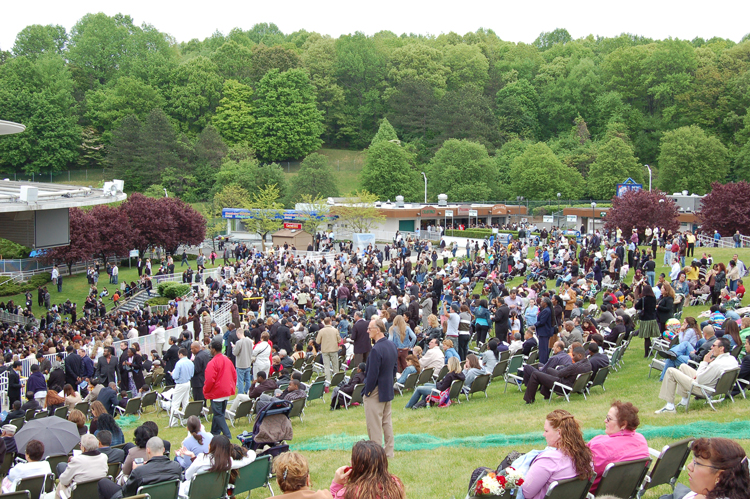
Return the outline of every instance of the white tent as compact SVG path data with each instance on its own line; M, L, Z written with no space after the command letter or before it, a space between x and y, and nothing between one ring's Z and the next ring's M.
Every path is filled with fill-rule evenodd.
M376 243L375 236L374 234L366 233L353 233L352 236L353 246L355 250L363 250L367 248L367 246L371 244L374 248Z

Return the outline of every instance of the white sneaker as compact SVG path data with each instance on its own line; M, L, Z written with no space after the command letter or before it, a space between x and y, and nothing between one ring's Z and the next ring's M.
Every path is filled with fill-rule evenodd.
M656 411L655 410L655 414L672 413L676 413L676 409L674 408L670 409L666 406L662 408Z
M676 404L676 407L680 407L687 408L688 404L685 402L680 401L680 402Z

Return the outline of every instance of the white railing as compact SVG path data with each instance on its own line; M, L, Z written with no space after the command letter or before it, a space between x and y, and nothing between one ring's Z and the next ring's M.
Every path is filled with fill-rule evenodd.
M26 378L30 376L31 372L31 366L38 363L35 357L28 357L21 360L22 366L21 376ZM56 354L47 354L43 357L51 362L56 360Z
M0 309L0 320L6 322L12 322L20 324L24 326L30 324L34 325L38 325L38 321L36 318L26 317L22 315L14 314L8 312Z
M717 241L713 237L701 234L697 236L697 240L699 241L701 246L706 247L713 247L716 243L718 248L735 248L735 243L731 237L723 237ZM750 246L750 239L746 236L741 236L741 242L740 244L744 247Z
M0 409L8 408L6 409L8 410L12 409L9 406L8 390L9 384L8 373L9 372L5 371L0 374Z

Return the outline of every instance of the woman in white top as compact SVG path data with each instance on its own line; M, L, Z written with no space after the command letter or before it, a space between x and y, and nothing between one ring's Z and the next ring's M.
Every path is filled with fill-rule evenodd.
M2 492L7 493L14 492L19 482L24 478L32 477L52 473L48 460L42 460L44 453L44 447L43 443L37 440L31 440L27 443L25 455L27 462L17 464L10 469L8 476L3 479L2 484Z
M209 446L209 452L197 455L190 466L185 472L185 481L180 484L179 496L187 497L190 489L190 483L193 477L197 474L208 472L221 471L228 471L241 467L254 461L255 457L255 451L248 450L248 456L240 460L232 459L232 446L228 438L223 435L218 435L213 438ZM184 453L184 456L193 457L189 451Z
M261 335L261 341L254 346L252 355L253 369L253 377L257 378L258 373L262 371L268 373L271 366L271 358L272 348L268 341L270 337L269 332L265 331Z

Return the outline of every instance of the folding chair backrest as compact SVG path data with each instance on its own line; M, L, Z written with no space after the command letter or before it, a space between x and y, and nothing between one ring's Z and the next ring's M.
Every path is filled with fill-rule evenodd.
M355 385L353 392L351 400L348 404L358 403L363 404L363 392L365 385L364 383Z
M338 386L344 379L346 372L342 371L334 374L333 374L331 379L330 386L333 387Z
M644 485L644 489L648 489L659 485L666 484L675 484L690 453L690 448L693 438L687 438L668 445L663 448L660 455L657 459L649 475L649 481Z
M28 490L32 499L40 499L42 493L45 489L46 480L48 480L48 475L45 474L21 479L16 488L16 490ZM54 475L52 475L51 479L54 483Z
M233 494L235 497L239 495L253 490L259 488L267 486L269 477L271 470L271 455L265 455L258 458L252 462L238 469L238 475L235 480Z
M20 417L11 420L10 423L16 426L16 430L17 432L22 428L25 423L26 422L24 417Z
M13 453L9 452L5 454L3 462L0 465L0 476L6 476L12 466L13 462Z
M437 381L441 381L445 376L448 372L448 368L446 364L445 366L443 366L438 374Z
M75 405L74 408L80 411L85 415L83 416L87 416L90 408L90 406L88 402L80 402Z
M293 365L293 369L300 370L303 364L304 364L305 358L303 357L296 360Z
M407 390L412 389L416 386L419 376L419 374L415 372L407 376L407 379L405 380L403 390Z
M200 418L202 414L202 410L205 402L198 400L200 401L193 401L189 402L184 412L184 420L191 416L197 416Z
M508 365L508 359L504 359L506 360L501 360L494 366L491 378L494 380L496 378L502 378L506 372Z
M449 400L458 399L460 395L464 385L464 381L459 379L452 381L449 393ZM476 383L476 380L473 382Z
M144 395L141 400L141 408L144 408L156 405L157 396L158 394L154 391L150 391Z
M312 367L308 367L302 372L300 380L303 383L308 383L312 377L313 371Z
M585 389L591 377L591 371L579 374L576 379L572 387L572 393L582 393Z
M235 414L235 419L240 419L249 415L253 407L253 400L247 400L240 403Z
M422 370L422 371L419 376L417 383L418 387L426 383L431 381L434 372L434 368L429 368Z
M40 411L34 415L33 419L40 419L48 417L48 412L46 411Z
M533 364L537 362L538 354L538 350L535 350L531 351L526 362L528 364Z
M502 351L500 354L499 360L501 361L505 360L509 360L510 356L510 351L508 350L504 350L506 351Z
M133 415L137 414L141 406L141 402L142 402L141 398L135 397L137 398L132 398L127 402L124 414Z
M741 351L742 351L743 345L739 344L741 345L737 345L732 349L731 354L733 357L738 358Z
M55 474L56 478L60 478L57 472L57 464L62 463L68 463L68 454L59 454L57 455L51 455L46 457L46 461L48 462L53 473Z
M715 387L714 395L724 395L733 389L736 383L739 373L740 367L736 367L724 371L718 380Z
M221 499L226 496L229 474L228 472L223 471L219 472L210 472L195 474L192 479L188 496L192 499Z
M72 490L71 494L70 499L89 499L93 498L98 497L98 485L99 479L84 482L76 483L76 487Z
M108 463L108 475L116 478L119 474L121 469L122 463Z
M28 490L19 490L14 492L2 494L3 499L32 499L29 492ZM38 498L33 498L34 499Z
M25 414L25 421L30 421L34 416L36 412L36 409L28 409Z
M292 402L292 408L289 414L289 418L298 417L301 419L301 415L305 407L306 397L304 398L297 399Z
M470 393L485 392L489 383L490 379L490 374L482 374L477 376L472 383Z
M593 477L591 480L580 479L576 477L569 479L551 482L544 499L585 499L593 481Z
M615 495L618 497L629 498L635 495L649 469L651 458L645 458L643 459L613 463L608 464L603 473L602 478L598 485L596 493L601 496L610 495Z
M610 371L610 366L604 366L598 370L596 374L593 379L592 386L603 386L604 383Z
M323 398L324 389L325 387L325 383L321 381L322 382L317 382L312 384L308 390L308 394L307 397L309 401L318 399Z
M170 481L161 482L154 484L141 486L137 490L137 494L148 494L153 499L177 499L180 482L177 480L172 480Z
M64 406L59 408L54 411L54 415L63 419L67 419L68 411L68 407Z
M511 357L510 358L508 363L507 372L515 375L516 373L521 367L523 363L523 356L519 354Z

